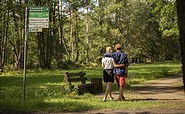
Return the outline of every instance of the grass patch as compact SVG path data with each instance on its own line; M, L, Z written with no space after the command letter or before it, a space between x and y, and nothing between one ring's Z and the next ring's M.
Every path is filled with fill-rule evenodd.
M131 84L139 84L149 80L152 80L160 78L164 78L171 77L179 75L179 73L181 73L182 72L181 65L179 62L168 62L164 63L158 62L156 63L140 64L135 64L129 67L129 77L128 82Z
M137 108L159 108L157 107L164 108L181 108L185 107L185 102L176 102L176 105L172 102L156 101L147 101L147 100L116 102L115 101L109 102L111 101L105 103L101 102L102 98L101 96L97 96L90 94L81 95L77 95L75 91L70 91L65 81L63 81L64 77L64 72L68 71L69 72L75 72L82 71L86 72L87 77L89 83L91 78L95 78L102 77L102 68L88 68L84 69L63 70L43 71L38 70L36 71L29 71L29 69L27 73L26 94L26 101L23 100L23 75L19 73L11 73L4 74L0 76L0 86L1 84L0 91L0 112L11 113L19 113L38 112L42 111L47 112L59 112L74 111L99 109L103 109L130 108L130 109ZM159 78L163 78L175 76L182 72L181 70L181 66L180 62L167 62L165 63L161 63L139 64L131 64L129 67L129 76L126 83L125 88L128 91L132 89L131 85L136 84L140 84L147 81ZM117 86L115 82L113 85L113 91L117 91ZM105 89L105 85L103 82L103 86Z

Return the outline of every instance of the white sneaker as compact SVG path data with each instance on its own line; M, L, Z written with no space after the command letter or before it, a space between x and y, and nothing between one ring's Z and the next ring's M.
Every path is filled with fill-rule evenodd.
M102 101L105 102L108 100L105 98L104 97Z

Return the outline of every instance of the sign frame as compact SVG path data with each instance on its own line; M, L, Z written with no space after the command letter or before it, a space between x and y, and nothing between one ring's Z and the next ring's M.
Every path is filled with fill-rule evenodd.
M29 7L29 19L28 19L29 21L28 26L29 24L29 29L30 31L28 32L36 32L38 31L33 29L39 29L38 33L39 32L41 32L40 29L41 28L49 28L49 7L43 6L45 7L41 7L33 6L34 7Z

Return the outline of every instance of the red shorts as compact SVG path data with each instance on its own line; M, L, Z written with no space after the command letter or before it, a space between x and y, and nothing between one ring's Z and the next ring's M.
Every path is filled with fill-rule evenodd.
M124 87L125 81L126 76L121 76L117 74L115 74L116 76L116 81L118 85L118 87Z

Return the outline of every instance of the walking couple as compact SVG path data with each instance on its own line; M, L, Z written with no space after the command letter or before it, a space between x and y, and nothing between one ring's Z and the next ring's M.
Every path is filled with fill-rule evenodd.
M115 76L119 91L119 95L117 100L121 101L126 99L125 98L123 94L123 89L125 82L126 77L127 79L128 71L128 64L129 66L127 55L121 51L121 44L116 44L115 46L116 52L112 52L112 48L110 47L106 47L106 52L102 60L102 67L104 68L103 73L103 77L104 81L106 84L105 97L104 95L103 101L106 102L108 94L109 94L110 98L110 100L114 100L111 93L111 86L114 81L114 76Z

